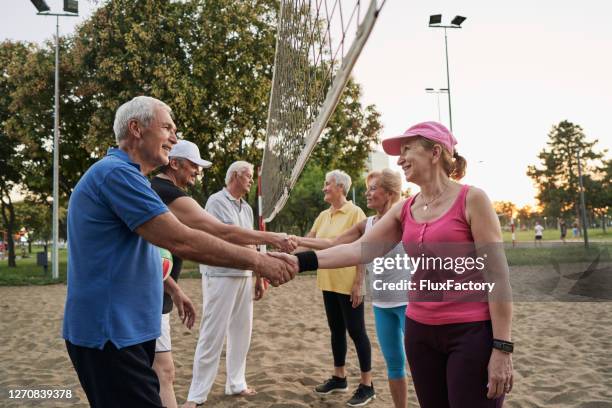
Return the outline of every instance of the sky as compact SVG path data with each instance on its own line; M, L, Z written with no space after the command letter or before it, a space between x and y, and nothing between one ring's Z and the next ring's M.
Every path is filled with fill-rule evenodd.
M535 205L536 190L526 174L527 166L538 162L537 155L544 148L552 126L565 119L580 125L589 139L599 139L598 148L612 150L612 130L609 124L612 114L612 2L604 0L585 0L581 2L565 0L516 0L512 2L480 0L387 0L371 35L353 71L354 76L363 89L363 103L376 105L384 127L382 138L400 134L414 123L438 119L437 96L425 92L425 88L447 88L443 30L428 27L429 14L443 14L443 23L448 23L457 14L467 17L461 29L447 30L454 134L458 140L457 150L468 160L468 172L463 182L483 188L492 200L511 201L519 205ZM55 31L55 18L37 16L33 5L27 0L5 0L0 18L0 41L8 39L41 42L51 39ZM80 0L81 17L60 19L60 36L72 33L75 26L90 15L96 3ZM440 95L441 121L448 126L448 102L445 95ZM62 0L46 0L53 11L61 11ZM389 165L394 166L396 159L392 158Z

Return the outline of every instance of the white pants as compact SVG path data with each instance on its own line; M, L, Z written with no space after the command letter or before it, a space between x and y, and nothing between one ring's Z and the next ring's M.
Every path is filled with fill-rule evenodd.
M252 328L253 304L252 295L252 277L209 277L202 275L203 310L199 336L195 352L193 367L193 376L187 400L198 403L204 403L210 391L217 373L225 337L227 337L226 356L227 379L225 389L225 394L235 394L244 391L247 387L245 375L247 354L250 344Z

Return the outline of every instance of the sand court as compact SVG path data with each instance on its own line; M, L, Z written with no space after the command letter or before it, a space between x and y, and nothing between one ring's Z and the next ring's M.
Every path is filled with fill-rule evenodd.
M516 377L514 390L507 398L504 407L551 407L600 408L612 406L612 303L608 302L524 302L515 303L513 337L516 344L514 363ZM315 395L311 388L330 375L331 356L328 331L321 294L316 288L315 277L305 276L267 292L263 300L255 303L253 336L247 363L247 382L258 391L258 395L250 398L224 396L225 367L223 355L219 372L206 407L342 407L350 394L337 394L327 397ZM45 407L87 407L87 401L68 358L61 332L61 321L66 290L65 285L21 287L0 287L0 355L0 407L40 406ZM180 404L186 399L191 376L192 362L198 330L189 331L180 325L174 310L172 320L173 351L176 367L175 391ZM373 349L373 369L377 398L371 407L390 407L392 403L387 384L384 361L376 339L371 304L366 306L366 323ZM71 390L73 397L69 399L10 399L9 390ZM198 279L184 279L179 282L198 307L198 324L201 314L201 285ZM349 340L348 371L350 390L358 384L359 371L353 346ZM409 388L409 407L418 407L412 384Z

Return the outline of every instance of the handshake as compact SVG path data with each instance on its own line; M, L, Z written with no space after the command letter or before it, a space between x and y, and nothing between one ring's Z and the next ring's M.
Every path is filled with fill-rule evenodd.
M265 278L275 287L288 282L295 277L299 270L297 257L289 253L296 250L299 245L299 240L297 236L280 233L272 233L273 237L270 244L284 252L273 252L265 254L260 253L257 264L253 271L260 277Z

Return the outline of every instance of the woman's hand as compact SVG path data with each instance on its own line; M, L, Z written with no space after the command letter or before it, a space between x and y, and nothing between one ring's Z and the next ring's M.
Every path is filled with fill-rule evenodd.
M360 280L356 280L353 285L352 288L350 298L351 303L352 301L352 306L353 308L357 308L363 301L364 297L362 293L362 286Z
M492 399L498 398L505 393L509 393L513 387L513 376L512 355L507 353L493 348L488 366L488 386L487 398Z

